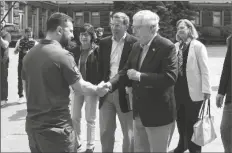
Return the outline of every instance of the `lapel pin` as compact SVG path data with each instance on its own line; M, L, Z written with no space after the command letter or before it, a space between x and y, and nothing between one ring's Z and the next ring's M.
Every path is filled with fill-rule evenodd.
M153 48L152 51L155 51L155 48Z

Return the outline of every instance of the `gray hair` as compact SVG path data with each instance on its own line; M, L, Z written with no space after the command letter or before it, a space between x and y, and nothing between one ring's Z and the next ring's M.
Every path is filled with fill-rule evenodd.
M113 14L112 19L114 18L118 18L123 20L123 24L127 26L128 27L129 27L130 21L129 17L127 17L129 16L122 12L117 12Z
M189 28L190 32L189 33L189 37L193 39L197 39L199 36L197 31L195 27L192 22L187 19L181 19L177 21L176 27L178 27L180 23L183 23L181 22L185 23L185 25ZM176 40L179 41L180 41L180 35L179 37L178 33L176 33Z
M145 25L154 26L156 33L159 29L159 23L160 19L159 17L156 13L149 10L142 10L138 12L133 16L133 20L139 20L141 21L141 25Z

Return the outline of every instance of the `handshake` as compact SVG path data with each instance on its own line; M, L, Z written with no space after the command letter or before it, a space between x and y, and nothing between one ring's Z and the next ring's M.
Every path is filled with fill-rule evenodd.
M100 82L97 86L96 92L99 97L103 97L104 96L111 90L112 86L110 82L106 82L102 81L103 82Z

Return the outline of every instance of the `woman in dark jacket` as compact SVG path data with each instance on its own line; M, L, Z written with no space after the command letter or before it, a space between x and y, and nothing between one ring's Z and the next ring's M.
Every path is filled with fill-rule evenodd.
M80 29L80 35L79 37L81 45L74 48L70 50L73 54L77 65L82 75L83 79L94 84L98 84L98 46L94 43L95 39L95 35L93 26L85 27L85 26ZM81 144L81 137L80 139L81 133L81 116L82 112L81 111L83 105L85 101L85 116L87 124L87 143L86 152L93 152L94 148L95 134L95 127L96 113L97 105L99 98L97 95L85 96L79 93L75 93L74 96L72 103L72 117L75 133L76 131L78 144Z

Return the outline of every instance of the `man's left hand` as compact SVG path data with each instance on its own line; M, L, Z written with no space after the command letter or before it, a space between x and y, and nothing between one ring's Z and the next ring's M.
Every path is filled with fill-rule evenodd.
M130 80L139 81L140 81L140 77L141 73L133 69L129 69L127 72L127 74Z

